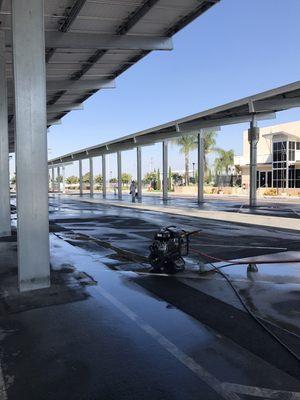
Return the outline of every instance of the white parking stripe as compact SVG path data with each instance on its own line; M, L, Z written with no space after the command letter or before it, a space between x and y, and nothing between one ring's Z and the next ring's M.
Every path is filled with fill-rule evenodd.
M233 393L225 387L223 385L218 379L205 369L192 358L179 349L175 344L170 341L147 323L140 318L130 309L101 287L95 287L102 295L104 297L130 319L136 323L141 329L149 335L167 351L202 380L223 398L227 400L240 400L240 398L237 394Z
M296 392L277 390L252 386L241 385L232 383L223 383L223 387L230 391L241 394L256 397L261 397L265 399L279 399L300 400L300 393Z

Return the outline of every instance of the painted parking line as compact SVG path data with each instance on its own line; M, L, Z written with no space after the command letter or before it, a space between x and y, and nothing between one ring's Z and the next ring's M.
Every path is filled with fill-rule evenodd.
M224 382L219 381L216 377L205 369L191 357L178 348L177 346L142 319L138 315L108 292L103 287L96 287L95 289L105 298L130 319L140 328L149 335L161 346L185 366L195 374L204 382L214 390L223 398L229 400L236 400L241 399L238 394L254 397L259 397L267 399L273 399L286 398L290 400L300 400L300 392L285 391L237 384Z
M130 309L101 287L96 287L100 294L105 298L131 320L140 328L150 336L162 347L172 355L185 366L200 378L204 382L216 392L224 399L229 400L240 400L240 398L237 394L233 393L225 387L223 387L223 383L219 381L216 377L206 370L192 358L182 351L173 343L143 320Z
M266 399L281 399L296 400L300 400L300 393L298 392L275 390L267 388L263 388L252 386L241 385L232 383L223 383L223 387L235 393L255 397L260 397Z
M300 216L300 212L298 212L295 210L294 209L290 209L292 212L298 216Z

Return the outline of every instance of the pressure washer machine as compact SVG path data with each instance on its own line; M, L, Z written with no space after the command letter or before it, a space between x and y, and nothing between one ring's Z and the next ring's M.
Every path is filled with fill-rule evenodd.
M188 256L189 252L190 235L200 232L196 231L189 232L172 225L163 228L155 234L154 239L150 247L149 261L152 267L152 272L158 273L163 272L173 274L185 270L185 261L183 257Z

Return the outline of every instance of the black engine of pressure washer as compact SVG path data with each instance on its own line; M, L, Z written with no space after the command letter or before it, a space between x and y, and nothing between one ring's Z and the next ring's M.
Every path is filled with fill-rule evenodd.
M190 235L191 235L197 232L188 232L175 226L168 226L163 228L155 234L154 239L150 247L149 261L152 267L152 272L157 272L176 273L185 269L185 261L183 257L189 255L189 247Z

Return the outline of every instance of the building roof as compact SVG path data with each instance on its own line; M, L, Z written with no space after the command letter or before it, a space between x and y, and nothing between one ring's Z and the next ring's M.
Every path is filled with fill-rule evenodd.
M166 139L170 139L178 137L184 134L190 134L201 129L209 129L225 125L247 122L252 120L254 113L257 120L264 119L275 118L276 112L300 106L300 80L293 83L276 88L250 96L210 109L154 127L94 146L66 154L49 161L49 166L68 161L73 161L99 155L113 153L119 150L128 150L140 146L149 145Z
M284 131L274 131L276 132L272 132L264 134L262 136L270 140L275 138L275 139L284 137L290 139L295 140L299 140L300 138L300 137L292 133L291 133Z
M48 126L57 123L59 119L73 109L80 108L80 104L100 89L105 88L113 88L117 77L153 50L172 50L172 36L221 0L45 0L45 26L47 89L47 119ZM7 66L9 110L10 151L14 151L14 104L12 55L11 14L11 0L0 0L0 15L1 27L6 33Z

